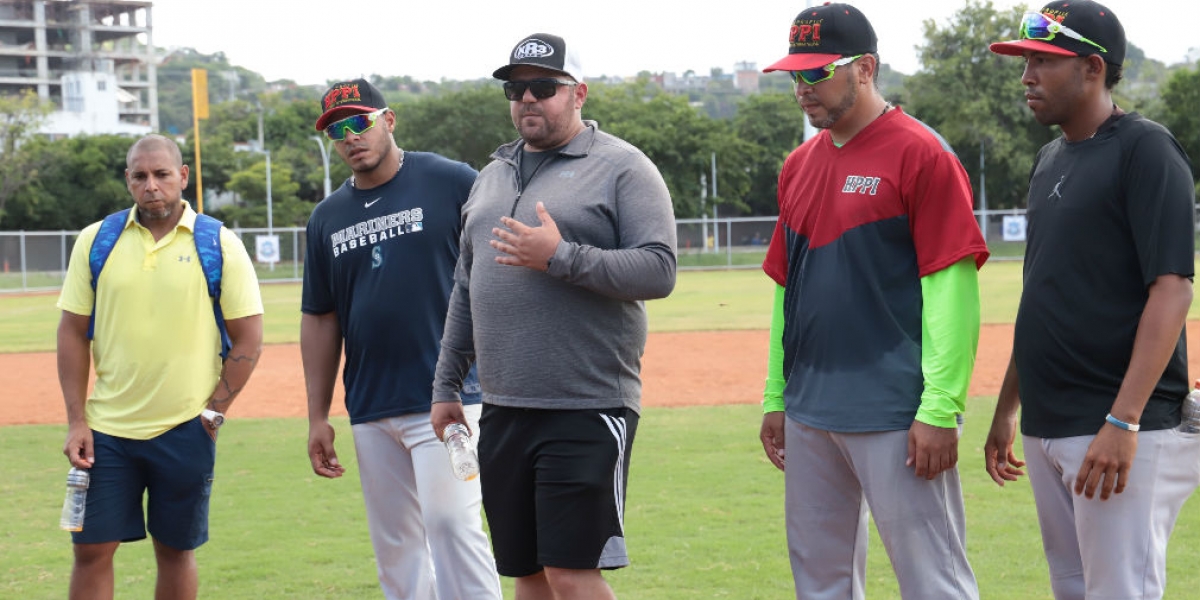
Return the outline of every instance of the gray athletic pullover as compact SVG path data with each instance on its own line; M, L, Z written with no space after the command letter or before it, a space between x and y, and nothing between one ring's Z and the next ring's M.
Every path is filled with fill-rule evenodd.
M676 235L672 205L666 185L656 167L638 148L598 129L595 122L585 121L586 128L541 165L521 190L518 161L524 143L520 139L498 148L477 178L463 211L464 224L459 259L434 381L433 402L457 401L461 381L472 359L476 360L485 404L544 409L629 408L640 412L640 365L648 331L644 300L666 297L674 287L676 271ZM488 244L503 215L533 227L541 225L534 207L541 201L563 236L546 272L494 262L500 253Z

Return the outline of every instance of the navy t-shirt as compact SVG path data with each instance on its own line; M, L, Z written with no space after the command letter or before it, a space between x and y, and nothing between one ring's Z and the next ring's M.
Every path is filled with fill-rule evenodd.
M336 313L344 339L345 361L343 381L347 408L352 424L430 410L433 375L439 351L459 247L461 212L477 174L470 166L432 153L405 151L402 167L395 178L376 188L361 190L346 183L315 207L308 223L301 311L310 314ZM473 367L464 383L463 400L467 405L481 401Z

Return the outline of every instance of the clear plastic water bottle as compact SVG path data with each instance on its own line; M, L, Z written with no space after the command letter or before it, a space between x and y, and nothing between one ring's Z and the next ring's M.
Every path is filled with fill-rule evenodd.
M72 467L68 473L67 480L66 494L60 519L60 528L67 531L82 531L84 522L87 491L90 481L90 474L88 470Z
M476 478L479 473L479 464L476 450L468 429L463 423L452 423L444 429L443 439L449 455L454 475L460 480L469 481Z
M1182 408L1182 417L1179 430L1184 433L1200 433L1200 378L1195 383L1194 389L1184 398Z

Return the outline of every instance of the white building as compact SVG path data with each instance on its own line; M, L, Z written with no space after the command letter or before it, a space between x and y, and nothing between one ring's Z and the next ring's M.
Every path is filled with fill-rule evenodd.
M0 94L15 94L29 89L56 108L42 129L43 133L53 136L112 133L138 135L158 130L157 86L151 20L151 2L118 0L0 0Z

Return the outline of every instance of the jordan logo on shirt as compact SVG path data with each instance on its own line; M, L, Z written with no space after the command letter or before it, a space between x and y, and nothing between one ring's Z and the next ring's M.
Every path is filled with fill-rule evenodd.
M868 177L852 175L847 177L842 193L857 193L865 195L876 195L878 187L881 181L880 177Z
M1060 190L1061 185L1065 182L1065 174L1060 179L1055 185L1048 197L1049 200L1055 197L1062 199L1063 197Z

